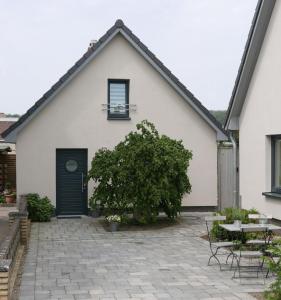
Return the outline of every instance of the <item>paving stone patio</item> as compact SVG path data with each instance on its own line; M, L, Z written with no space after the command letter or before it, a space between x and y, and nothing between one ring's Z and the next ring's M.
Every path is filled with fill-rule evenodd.
M55 219L50 223L34 223L32 227L30 244L25 263L20 292L20 300L60 299L64 300L93 299L148 299L189 299L222 300L255 299L247 293L264 290L265 286L261 284L261 280L242 285L236 280L232 280L232 271L220 271L217 265L206 267L209 255L208 242L199 237L206 232L203 222L204 213L184 213L181 224L165 228L154 230L110 233L105 231L96 219L85 217L81 219Z

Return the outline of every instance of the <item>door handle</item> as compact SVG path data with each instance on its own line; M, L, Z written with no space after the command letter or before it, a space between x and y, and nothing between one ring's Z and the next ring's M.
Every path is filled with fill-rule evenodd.
M82 194L84 191L84 175L82 171L81 176L82 190Z

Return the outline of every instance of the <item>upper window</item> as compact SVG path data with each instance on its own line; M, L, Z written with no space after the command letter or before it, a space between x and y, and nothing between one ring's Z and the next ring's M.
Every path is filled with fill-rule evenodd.
M108 118L111 119L128 119L129 117L129 81L127 80L117 80L113 79L115 80L109 80L108 83Z
M276 135L278 136L272 136L272 192L279 193L281 193L281 135Z

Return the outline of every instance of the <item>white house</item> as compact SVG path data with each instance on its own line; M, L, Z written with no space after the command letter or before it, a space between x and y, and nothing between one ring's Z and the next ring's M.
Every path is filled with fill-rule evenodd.
M7 116L3 113L0 113L0 151L5 151L5 149L9 149L9 154L15 154L16 150L15 148L15 144L11 143L6 143L3 137L2 138L2 133L6 130L13 124L18 120L18 117L11 117Z
M87 214L87 198L91 195L93 187L91 182L88 187L85 178L95 152L102 147L112 148L142 120L147 119L155 124L159 132L174 138L183 140L185 146L194 152L189 172L192 185L192 193L184 198L183 205L211 209L216 208L218 202L217 179L217 142L227 139L226 133L210 113L194 96L121 21L117 20L114 26L110 28L100 40L89 48L80 60L48 91L11 127L4 134L6 141L15 142L17 149L17 195L33 192L48 196L56 206L58 214Z
M260 212L272 214L274 218L281 219L281 1L269 0L259 0L241 63L227 114L226 129L233 131L239 138L239 192L242 208L257 208Z

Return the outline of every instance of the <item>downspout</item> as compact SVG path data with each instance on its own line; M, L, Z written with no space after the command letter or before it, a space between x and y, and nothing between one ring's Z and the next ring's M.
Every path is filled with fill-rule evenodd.
M238 190L237 165L237 144L234 137L232 132L230 132L230 138L233 148L233 161L234 179L234 183L233 198L233 202L232 206L235 207L240 208L239 197Z

